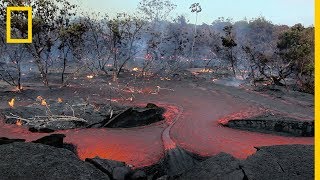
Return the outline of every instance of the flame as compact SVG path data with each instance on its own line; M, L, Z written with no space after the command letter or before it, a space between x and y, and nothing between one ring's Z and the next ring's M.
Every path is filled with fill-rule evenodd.
M47 106L47 103L45 99L42 99L41 102L42 107L43 106Z
M63 99L62 98L58 98L57 102L58 100L58 103L62 103L63 101Z
M39 101L43 100L43 97L41 96L37 96L37 100Z
M9 108L14 108L15 99L13 98L12 97L11 101L8 102L8 105L11 107Z
M161 77L160 80L163 81L171 81L171 79L167 77L163 77L165 78Z
M17 127L18 126L22 126L22 122L19 118L16 122Z
M150 72L145 72L141 74L143 74L143 76L152 76L154 74Z
M214 71L211 69L203 68L205 69L201 69L200 72L205 73L212 73Z
M93 79L95 77L92 75L87 75L88 80L89 79Z
M16 86L13 90L13 91L17 92L21 92L19 91L23 90L23 87L21 85L19 89L19 86Z
M139 68L136 67L132 69L132 71L137 72L139 71Z

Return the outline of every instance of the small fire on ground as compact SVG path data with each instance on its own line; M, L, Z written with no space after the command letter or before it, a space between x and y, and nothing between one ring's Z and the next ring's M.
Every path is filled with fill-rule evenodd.
M18 126L22 126L22 122L19 118L16 122L17 127Z
M62 103L63 101L63 99L62 98L58 98L57 102L58 100L58 103Z
M89 79L93 79L95 77L92 75L87 75L88 80Z
M40 101L40 104L43 106L47 106L47 102L46 101L42 96L38 96L37 99L37 101Z
M14 108L15 100L13 97L8 103L8 104L10 108Z
M212 73L215 71L213 69L207 68L192 68L187 70L189 71L194 75L198 75L202 73Z

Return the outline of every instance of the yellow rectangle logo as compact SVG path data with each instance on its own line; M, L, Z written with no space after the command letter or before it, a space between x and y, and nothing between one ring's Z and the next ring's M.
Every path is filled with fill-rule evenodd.
M7 7L7 11L6 26L7 32L6 30L6 35L7 43L22 44L32 43L32 7ZM11 36L11 12L13 11L27 11L28 13L28 35L27 39L12 39Z

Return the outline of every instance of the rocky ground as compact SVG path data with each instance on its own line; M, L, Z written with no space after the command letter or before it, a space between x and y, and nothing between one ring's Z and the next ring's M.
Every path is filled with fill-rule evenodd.
M276 134L284 136L309 137L314 137L314 121L302 121L298 119L278 114L265 113L265 114L254 117L252 117L245 119L237 119L229 120L226 124L222 124L227 127L232 128L257 132L273 134Z
M313 159L314 155L314 146L297 145L257 147L257 152L245 160L239 160L228 154L222 153L212 157L202 157L195 155L180 148L178 148L167 151L165 157L155 165L138 169L134 169L129 165L122 162L104 159L97 157L81 161L73 151L63 143L64 134L54 134L27 144L20 139L14 139L0 138L0 165L1 179L88 179L112 179L119 180L130 179L134 180L161 179L216 179L249 180L262 179L260 180L279 179L314 179L314 173ZM176 161L182 157L183 161Z

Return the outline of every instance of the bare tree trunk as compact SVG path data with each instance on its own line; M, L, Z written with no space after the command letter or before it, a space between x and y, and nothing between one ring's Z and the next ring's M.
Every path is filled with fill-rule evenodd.
M41 59L38 55L35 59L35 61L39 71L40 71L40 73L42 80L43 84L47 87L49 86L48 77L47 79L47 74L44 67L43 66L42 61L41 63Z
M45 61L45 70L46 74L48 74L48 70L49 66L48 62L49 58L49 52L50 54L49 50L46 55L47 55Z
M63 68L61 76L61 82L63 86L64 83L64 78L66 67L66 57L64 57L63 62Z
M236 76L235 65L235 60L233 56L233 52L231 48L230 53L231 65L234 76Z
M193 66L194 56L194 49L195 43L197 32L197 25L198 13L196 13L196 20L194 28L194 33L192 46L191 53L191 66Z
M131 58L132 57L128 57L120 66L117 73L117 76L119 76L124 66Z
M113 77L113 81L116 82L118 77L118 72L117 74L118 69L117 65L118 67L117 56L116 51L113 53L115 53L114 56L114 64Z
M18 90L22 90L21 79L21 66L19 61L17 64L18 68L17 66L18 70L18 81L17 79Z
M44 48L37 50L36 46L32 51L32 47L28 45L24 46L30 51L34 59L40 73L43 84L47 87L49 87L49 84L47 76L47 71L46 73L45 68L41 60L41 52L43 49Z
M66 69L67 61L67 59L68 53L70 49L65 50L65 47L63 47L63 53L62 51L63 55L63 67L61 77L61 82L63 86L65 81L64 79L66 78L64 78Z

